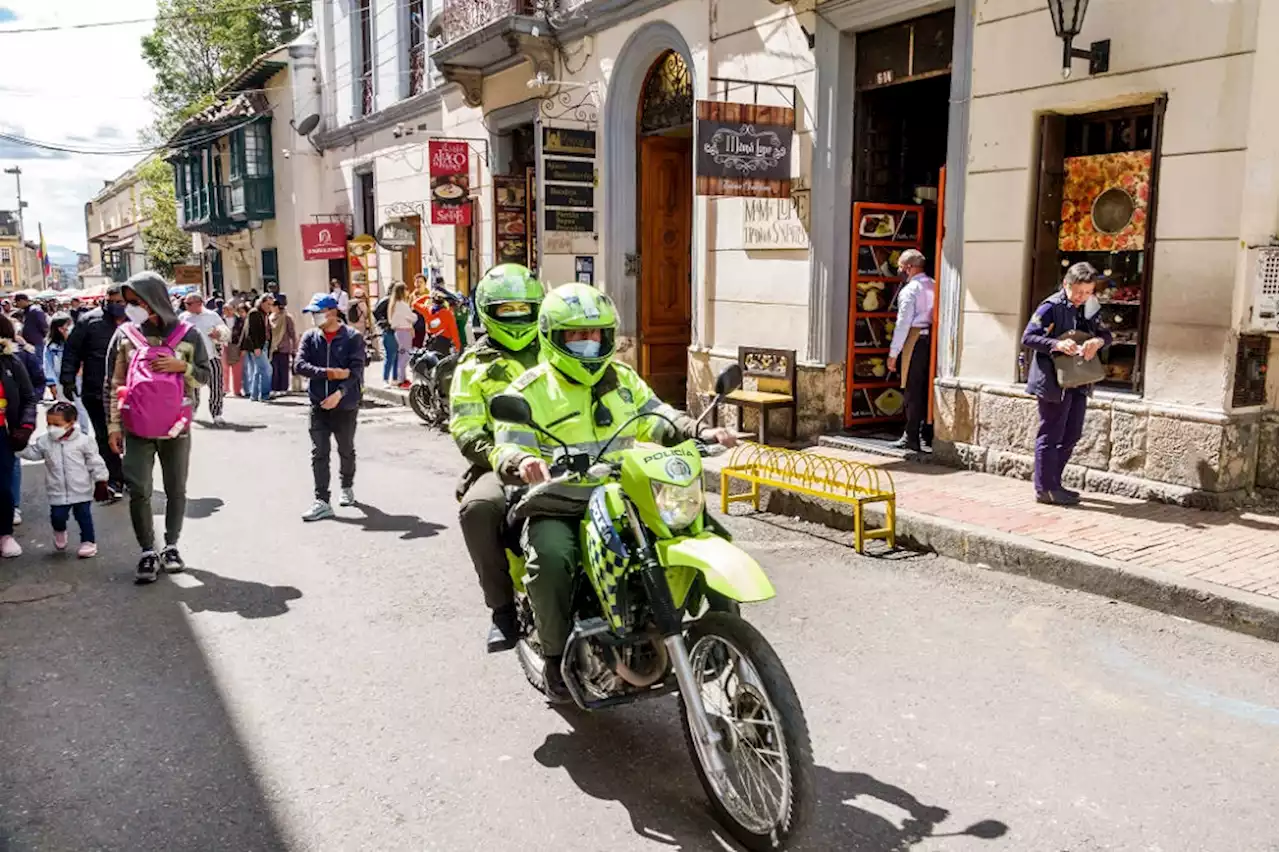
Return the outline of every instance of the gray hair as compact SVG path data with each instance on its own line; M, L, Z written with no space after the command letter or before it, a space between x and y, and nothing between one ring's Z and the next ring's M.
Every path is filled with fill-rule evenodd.
M1090 263L1081 261L1070 266L1065 274L1062 282L1064 286L1070 286L1074 284L1087 282L1095 282L1099 277L1099 273Z
M905 266L923 268L926 264L926 259L924 254L915 248L904 250L900 255L898 262L899 266Z

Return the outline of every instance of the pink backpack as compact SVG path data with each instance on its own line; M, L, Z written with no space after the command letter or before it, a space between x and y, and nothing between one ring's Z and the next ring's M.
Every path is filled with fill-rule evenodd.
M185 393L185 374L152 371L151 364L157 357L176 357L176 347L191 326L180 321L162 345L151 345L135 323L124 323L122 330L135 347L129 363L125 384L119 391L121 416L125 428L134 435L145 438L170 438L179 436L191 423L193 411Z

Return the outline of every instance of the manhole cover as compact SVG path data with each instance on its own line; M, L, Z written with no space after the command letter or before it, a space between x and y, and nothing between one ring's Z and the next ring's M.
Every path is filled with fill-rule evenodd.
M72 586L64 582L53 581L41 583L19 584L0 589L0 604L10 603L14 604L31 602L67 594L72 591Z

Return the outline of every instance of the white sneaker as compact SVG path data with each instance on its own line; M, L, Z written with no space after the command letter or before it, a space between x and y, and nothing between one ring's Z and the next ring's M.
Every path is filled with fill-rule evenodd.
M307 512L302 515L302 519L307 522L316 521L329 518L333 518L335 515L334 510L328 502L320 500L316 500Z
M22 524L22 517L21 510L15 507L13 513L13 524L16 526Z
M21 556L23 551L20 545L13 536L0 537L0 557L5 558L11 558Z
M341 488L339 505L346 507L353 506L357 503L353 488Z
M222 427L226 425L226 422L223 416L219 415L214 417L213 422L216 427Z

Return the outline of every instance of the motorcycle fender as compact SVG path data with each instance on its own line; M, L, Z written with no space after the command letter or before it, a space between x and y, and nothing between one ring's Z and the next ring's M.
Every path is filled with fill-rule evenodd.
M755 560L731 542L709 533L704 533L696 537L662 540L656 542L660 563L667 568L678 566L693 568L702 573L709 588L733 600L744 603L763 601L774 597L776 593L766 574Z

